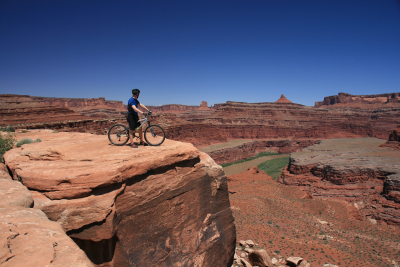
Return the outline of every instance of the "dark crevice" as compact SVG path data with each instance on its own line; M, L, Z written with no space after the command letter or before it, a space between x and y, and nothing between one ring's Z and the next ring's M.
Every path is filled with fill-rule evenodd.
M12 179L13 179L13 174L10 168L6 165L5 165L9 174Z
M117 253L116 252L117 243L119 243L119 238L115 235L111 238L98 241L86 240L72 237L72 239L86 254L91 261L95 264L99 265L110 262L114 260L114 256L116 253L118 257L117 261L126 263L126 259L121 259L121 255L123 258L123 254L118 251Z

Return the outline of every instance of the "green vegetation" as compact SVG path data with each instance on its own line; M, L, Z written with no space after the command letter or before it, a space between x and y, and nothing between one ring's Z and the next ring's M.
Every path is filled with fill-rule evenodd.
M8 133L6 137L2 137L4 136L0 135L0 161L4 163L3 156L5 153L7 151L13 148L13 146L16 141L14 138L14 135L10 133Z
M30 144L35 142L30 138L25 138L23 139L18 142L17 141L16 147L20 147L25 144Z
M246 159L241 160L236 162L230 163L221 164L222 167L226 167L231 165L245 162L256 159L257 158L267 156L275 155L279 155L278 153L274 152L262 152L257 155L257 156Z
M278 158L266 161L262 163L257 166L260 170L267 172L267 174L274 178L275 180L281 175L283 168L289 164L289 157L285 157L281 158Z
M43 141L39 138L38 138L34 141L36 142L40 142Z
M5 132L15 132L15 131L14 127L10 126L6 126L8 127L2 127L1 126L0 131Z

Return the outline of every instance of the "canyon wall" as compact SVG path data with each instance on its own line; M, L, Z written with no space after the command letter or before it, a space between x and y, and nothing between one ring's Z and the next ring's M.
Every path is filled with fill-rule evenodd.
M89 119L89 118L72 110L58 106L43 105L35 101L28 96L20 95L10 95L4 94L0 96L0 126L35 123L52 122L70 120L78 120Z
M393 148L397 150L400 150L400 125L393 129L393 130L389 136L388 141L381 145L381 147L389 147Z
M294 152L299 151L303 148L307 147L320 142L320 140L309 140L272 140L254 141L242 144L234 147L216 150L211 152L207 152L208 155L215 160L216 163L221 164L234 162L249 158L256 156L259 152L271 151L279 153L290 153Z
M29 189L34 199L34 207L43 211L51 220L59 223L67 234L85 251L89 259L97 266L227 266L232 265L235 246L235 228L230 207L226 177L221 167L214 162L207 154L200 152L190 144L167 140L159 147L144 146L134 149L128 146L119 147L110 145L107 137L82 133L55 133L40 131L25 133L33 138L41 138L43 142L25 145L8 151L4 156L5 162L14 179L19 181Z
M390 93L374 95L353 95L346 93L339 93L338 95L325 97L323 101L315 102L315 107L330 106L334 105L337 106L358 107L365 108L375 108L385 106L400 106L400 93Z
M277 181L287 185L298 187L311 193L313 197L341 199L352 202L359 210L362 215L377 220L381 220L394 225L400 225L400 165L400 152L389 148L378 147L385 141L373 138L358 138L354 139L334 139L321 141L321 143L291 154L289 164Z
M168 127L168 136L173 139L179 138L193 143L197 146L203 146L232 139L259 139L286 138L321 139L351 137L374 137L386 139L391 130L400 123L400 107L391 107L372 110L348 108L320 108L308 107L297 104L283 103L258 103L228 102L218 106L220 107L207 117L188 119L186 124L175 124Z

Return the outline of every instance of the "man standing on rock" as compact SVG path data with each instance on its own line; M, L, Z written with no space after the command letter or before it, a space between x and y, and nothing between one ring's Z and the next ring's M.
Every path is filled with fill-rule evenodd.
M147 114L138 109L138 107L145 109L149 112L151 112L144 105L139 102L138 98L140 93L140 89L134 89L133 88L132 93L133 96L129 99L127 107L128 111L128 119L130 131L129 132L129 140L130 140L129 144L134 148L138 148L138 145L133 142L133 135L135 131L136 128L140 126L139 120L138 113L146 115ZM141 127L139 130L140 141L140 145L149 145L143 141L143 132Z

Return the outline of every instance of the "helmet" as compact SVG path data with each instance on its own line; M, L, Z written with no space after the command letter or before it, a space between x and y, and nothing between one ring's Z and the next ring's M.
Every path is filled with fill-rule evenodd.
M139 95L140 91L139 89L133 89L132 92L133 95Z

